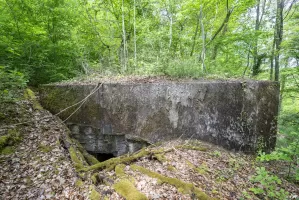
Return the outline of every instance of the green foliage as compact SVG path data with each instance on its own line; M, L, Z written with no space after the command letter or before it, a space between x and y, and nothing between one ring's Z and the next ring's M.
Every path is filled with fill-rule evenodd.
M284 177L291 181L298 182L299 180L299 127L299 86L298 82L299 74L299 68L294 68L290 69L283 69L281 72L282 77L283 77L281 85L281 94L280 114L278 124L279 122L279 132L277 136L277 143L275 151L269 154L263 152L259 152L257 159L262 162L277 162L280 169L280 174L284 175Z
M62 1L55 0L51 1L44 0L38 1L34 1L26 0L22 1L12 0L10 1L0 0L1 9L0 20L0 24L1 28L0 33L0 64L7 66L10 69L16 69L24 73L29 79L29 84L34 85L41 83L45 83L53 81L57 81L72 77L77 74L77 70L79 70L78 64L76 58L79 57L77 45L73 34L78 23L79 10L78 3L72 0Z
M27 82L23 74L14 70L10 70L6 67L0 66L0 103L3 102L13 102L17 100L20 96L21 95L21 91L25 88Z
M216 157L221 157L221 152L217 150L216 150L211 154Z
M205 0L200 2L171 0L167 2L162 1L155 2L150 0L144 1L137 1L134 6L131 1L125 1L123 6L117 1L84 1L68 0L60 1L54 0L50 1L46 0L34 1L26 0L20 1L14 0L8 1L0 0L0 4L2 8L0 15L0 49L4 49L0 53L0 64L4 65L22 72L28 77L30 85L53 82L71 78L80 74L100 73L105 74L116 74L121 73L126 74L165 75L177 77L200 77L204 76L201 65L202 61L201 57L202 41L199 37L201 30L197 28L199 7L203 6L204 21L206 40L206 63L209 73L224 73L229 77L242 74L252 40L256 35L245 26L240 19L251 20L244 17L249 8L254 6L255 1L251 0L241 1L233 0L227 6L225 1L211 1ZM227 7L233 11L230 19L216 39L212 41L212 37L222 24L227 14ZM132 15L133 6L136 10L136 16ZM262 31L259 36L266 35L267 31Z
M267 170L263 167L257 167L256 170L256 175L254 176L250 179L253 183L257 183L258 185L257 187L251 188L250 189L255 195L260 196L267 199L276 199L283 200L287 199L288 195L288 192L281 188L279 190L279 185L281 185L281 181L278 177L274 175L270 175Z
M299 162L299 128L298 131L289 133L283 140L287 140L287 142L283 142L287 145L276 148L276 150L269 154L265 154L264 152L260 152L259 156L257 158L258 160L263 162L266 161L282 161L286 163L286 167L287 167L284 172L284 173L288 179L290 179L294 181L299 181L299 172L298 168Z

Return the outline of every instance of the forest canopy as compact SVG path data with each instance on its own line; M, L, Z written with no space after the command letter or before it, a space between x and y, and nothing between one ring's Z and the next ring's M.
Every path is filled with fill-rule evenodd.
M200 77L214 74L224 77L255 77L261 73L267 71L267 79L279 80L280 69L297 67L299 58L299 43L298 32L299 12L296 0L212 0L190 1L166 0L156 1L148 0L144 1L136 0L42 0L38 1L26 0L0 0L0 66L4 66L6 70L16 70L22 72L29 81L29 85L34 85L67 79L83 74L99 73L108 75L113 74L131 74L162 75L182 77Z

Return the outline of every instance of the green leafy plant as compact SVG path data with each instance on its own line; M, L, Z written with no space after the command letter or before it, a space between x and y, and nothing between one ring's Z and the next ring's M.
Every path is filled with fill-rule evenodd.
M256 175L250 178L252 182L257 184L257 186L249 189L257 196L262 196L266 199L279 199L283 200L287 199L288 193L283 189L278 187L281 185L281 181L277 176L269 174L265 167L257 167L256 170Z
M217 157L221 157L221 152L216 150L213 152L213 156Z
M286 163L286 168L284 172L286 174L286 178L295 181L299 181L299 172L298 168L299 160L299 129L298 131L289 133L285 136L284 140L289 140L285 142L286 144L287 145L276 148L276 150L269 154L263 153L265 152L260 152L258 157L257 158L258 161L266 162L271 161L282 161Z
M6 67L0 66L0 102L12 102L16 100L20 95L21 93L19 92L23 90L26 85L26 81L27 82L23 74L19 72L12 70L8 70Z

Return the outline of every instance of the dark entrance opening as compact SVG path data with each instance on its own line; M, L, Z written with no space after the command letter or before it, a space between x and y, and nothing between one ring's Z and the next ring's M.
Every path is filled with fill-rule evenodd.
M112 154L106 153L97 153L88 151L88 153L92 155L100 162L106 161L107 160L111 158L112 158L116 157Z

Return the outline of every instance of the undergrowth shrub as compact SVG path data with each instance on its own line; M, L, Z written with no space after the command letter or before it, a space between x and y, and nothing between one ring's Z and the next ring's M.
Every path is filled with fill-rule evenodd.
M255 194L255 195L263 199L272 199L283 200L287 199L288 195L288 192L278 186L282 183L280 179L276 176L269 173L268 172L265 168L266 167L257 167L256 170L256 175L252 177L251 177L250 181L257 184L257 186L249 189Z
M6 67L0 66L0 103L3 102L12 102L16 101L19 96L20 98L21 92L25 87L27 82L27 81L22 73L12 70L8 70Z
M258 157L257 158L258 161L264 162L275 161L279 161L285 163L285 167L282 172L286 177L289 180L299 183L299 129L295 132L293 131L289 133L284 135L280 140L285 140L281 142L283 145L276 148L276 150L269 154L263 153L265 152L260 152Z

